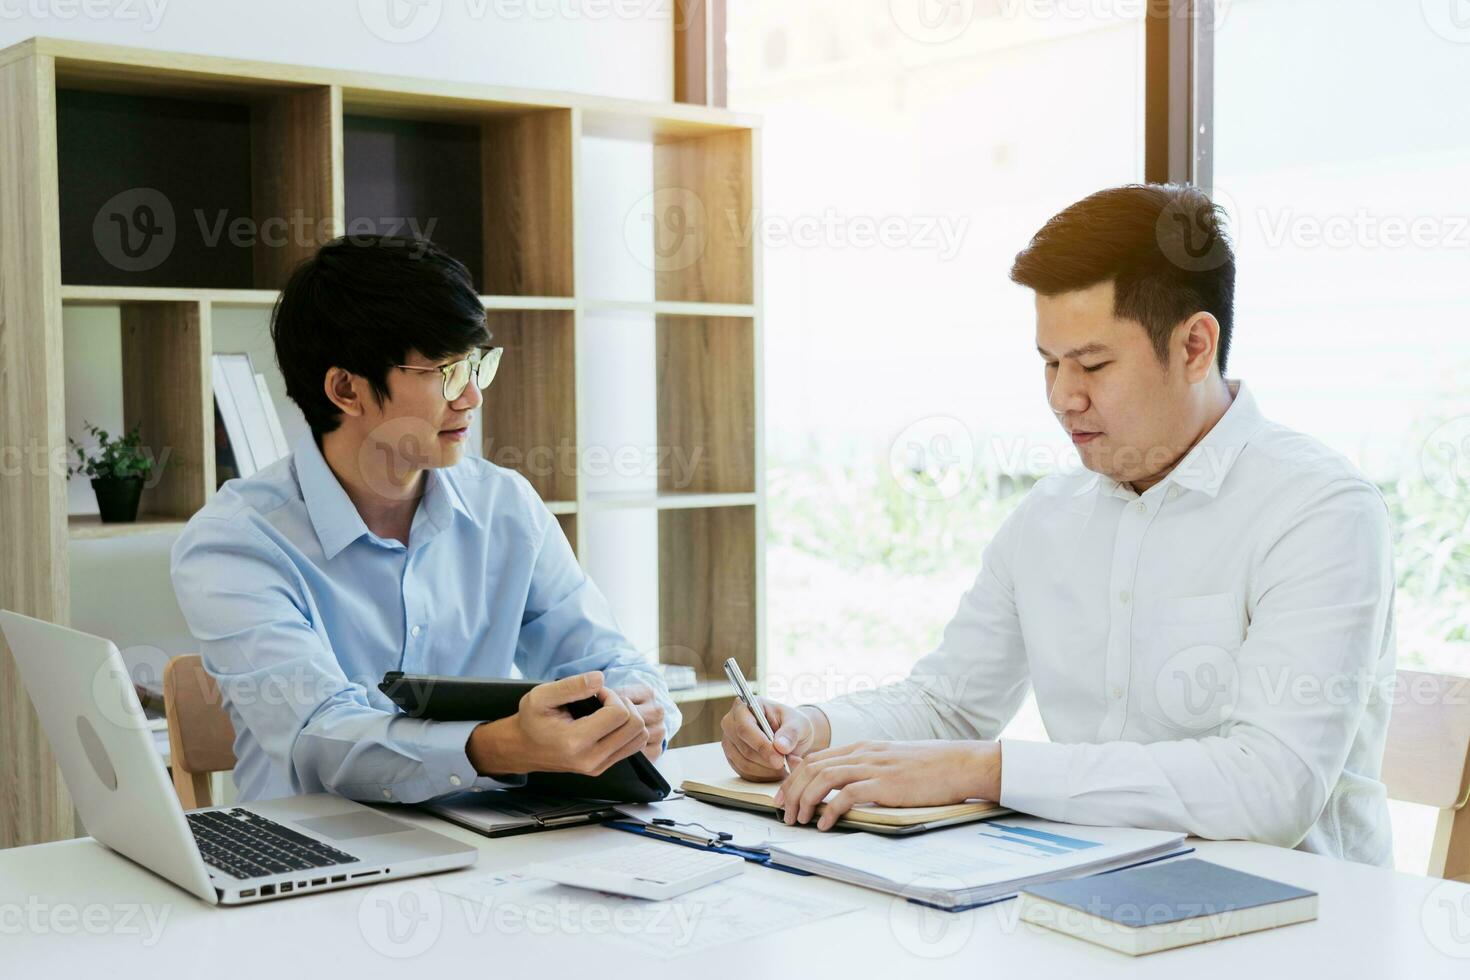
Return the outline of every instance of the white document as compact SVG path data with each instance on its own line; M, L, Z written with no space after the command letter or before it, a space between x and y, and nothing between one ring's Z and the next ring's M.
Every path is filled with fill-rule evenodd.
M217 407L224 425L239 476L246 477L253 475L258 469L249 445L241 419L235 392L230 383L222 356L217 354L211 357L213 391Z
M272 438L276 461L289 453L289 446L264 375L256 372L255 377L256 386Z
M237 408L257 469L262 469L276 460L274 441L256 383L252 364L247 354L224 354L227 380L236 399Z
M1082 827L1029 818L1003 818L982 823L900 838L866 834L806 838L772 847L772 859L777 863L856 884L947 907L986 901L1010 895L1030 884L1097 873L1184 851L1185 834L1127 828Z
M778 871L756 868L748 874L709 885L669 901L651 901L589 892L512 872L452 878L436 884L440 890L464 899L468 930L473 934L557 929L560 935L583 934L624 946L631 955L651 956L665 960L812 922L861 908L860 904L811 894L800 887L800 880Z

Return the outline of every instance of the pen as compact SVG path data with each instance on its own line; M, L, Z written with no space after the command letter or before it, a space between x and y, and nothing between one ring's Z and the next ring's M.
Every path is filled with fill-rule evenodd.
M724 669L730 681L735 688L738 699L743 703L752 714L758 726L767 739L774 745L774 735L763 713L736 660L732 657L724 661ZM788 775L792 772L788 763L783 756L783 766Z

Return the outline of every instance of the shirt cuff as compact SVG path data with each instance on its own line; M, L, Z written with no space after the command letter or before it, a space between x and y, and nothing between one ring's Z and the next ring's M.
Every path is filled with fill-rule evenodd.
M802 708L812 707L817 709L827 718L830 731L829 747L833 748L875 737L860 706L839 701L831 701L818 705L801 705Z
M467 755L466 746L471 732L483 722L475 721L433 722L426 725L418 747L421 761L420 775L397 788L402 802L416 802L470 790L518 788L527 784L525 775L509 775L502 779L479 775Z
M1001 739L1002 765L1000 801L1002 806L1023 813L1067 823L1071 797L1070 773L1074 747L1056 743Z

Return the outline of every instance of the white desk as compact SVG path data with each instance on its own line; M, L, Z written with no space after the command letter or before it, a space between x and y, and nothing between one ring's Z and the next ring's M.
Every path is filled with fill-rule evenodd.
M415 813L410 817L481 847L479 864L468 871L235 908L211 908L87 838L0 852L0 976L57 979L74 976L247 977L263 980L308 976L331 980L362 976L471 976L515 980L576 976L729 978L1012 978L1124 976L1231 980L1470 977L1470 887L1244 842L1195 842L1198 856L1316 890L1321 894L1319 921L1135 959L1016 922L1014 901L959 914L936 912L836 882L750 866L747 875L768 875L786 887L860 901L862 909L796 929L667 961L635 959L591 935L500 930L489 916L471 917L466 903L433 887L455 877L509 869L561 853L631 839L612 829L587 827L491 841ZM661 766L676 786L683 776L722 770L725 763L714 745L671 752ZM401 935L409 935L407 917L382 904L385 897L420 915L409 940L397 946L385 937L390 914ZM412 945L428 947L408 959L387 955Z

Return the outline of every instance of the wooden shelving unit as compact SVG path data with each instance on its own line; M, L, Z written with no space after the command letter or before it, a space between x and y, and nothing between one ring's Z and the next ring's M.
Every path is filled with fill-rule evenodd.
M520 468L549 505L584 564L594 548L588 521L643 513L656 533L657 648L663 660L694 665L701 683L676 695L687 718L677 745L710 740L732 695L719 665L733 655L757 686L764 675L762 406L759 238L737 233L759 206L757 122L724 110L256 63L37 38L0 52L0 444L42 464L8 468L0 480L0 606L61 623L69 620L68 545L176 531L213 495L215 476L210 361L215 310L245 308L266 316L291 269L328 237L361 231L425 232L470 266L505 360L484 405L484 456ZM66 470L43 462L66 448L62 310L102 306L118 310L124 426L138 425L148 446L171 453L162 480L145 492L139 524L117 527L67 512ZM709 220L688 231L699 236L695 256L648 264L646 300L587 295L597 255L625 243L596 241L587 226L582 146L594 138L648 147L652 191L698 201ZM634 492L601 491L585 476L590 390L619 382L586 350L605 314L645 319L653 331L652 391L629 392L651 400L659 444L692 461L688 472ZM12 802L0 810L0 847L71 835L72 809L7 649L0 653L0 780Z

